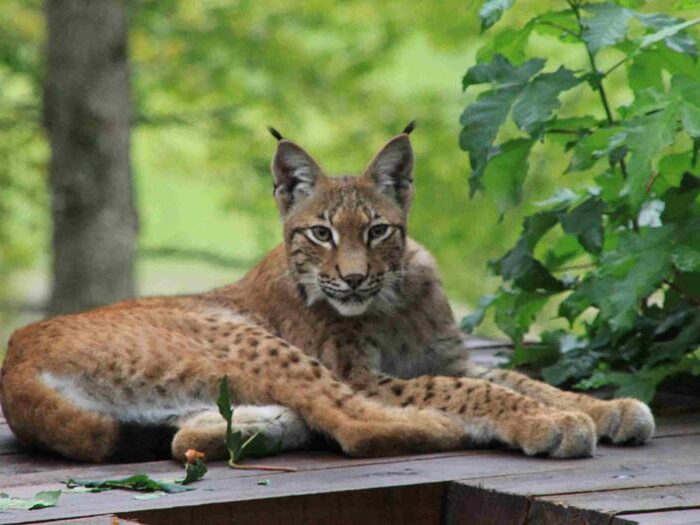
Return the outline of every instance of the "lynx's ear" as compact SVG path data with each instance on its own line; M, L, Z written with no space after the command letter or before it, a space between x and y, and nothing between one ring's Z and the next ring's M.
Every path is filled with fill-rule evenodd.
M283 139L280 134L277 150L273 158L271 167L274 183L274 196L281 214L285 214L295 205L310 195L319 179L324 176L321 169L308 153L293 142Z
M413 129L410 124L403 133L390 140L374 158L367 167L363 176L370 179L379 191L393 200L406 212L409 208L413 192L412 175L414 160L412 148L408 134Z

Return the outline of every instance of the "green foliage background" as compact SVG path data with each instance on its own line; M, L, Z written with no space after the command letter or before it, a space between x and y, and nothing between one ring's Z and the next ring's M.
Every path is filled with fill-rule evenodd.
M332 174L358 172L382 143L415 117L420 123L415 135L417 195L411 221L411 235L428 246L437 258L451 299L469 309L499 282L487 269L487 262L501 255L517 238L522 218L557 187L569 157L545 144L534 147L520 206L503 216L499 208L514 196L488 190L468 200L469 161L458 148L459 112L479 91L462 94L459 75L475 62L478 49L508 41L509 33L552 6L550 0L522 0L499 21L500 36L480 33L479 0L372 2L368 0L287 2L282 0L248 1L128 0L131 16L130 44L135 105L133 160L142 222L141 243L144 261L140 266L142 291L151 291L149 284L162 275L147 258L152 249L164 246L202 250L234 259L235 268L224 271L201 265L189 272L168 274L170 282L158 290L180 291L230 281L279 241L278 221L270 194L268 164L274 145L264 126L271 124L307 147ZM45 268L48 255L48 198L45 191L47 145L40 125L43 18L39 0L5 0L0 11L0 262L0 297L23 300L28 290L22 269ZM584 51L565 49L554 35L533 33L524 49L534 55L565 62L571 70L586 64ZM694 1L650 0L641 9L696 16L700 11ZM568 106L594 105L594 95L579 90L564 95ZM631 99L624 82L613 80L610 93L615 103ZM584 184L593 177L589 172L567 175L570 185ZM212 283L200 277L206 272Z

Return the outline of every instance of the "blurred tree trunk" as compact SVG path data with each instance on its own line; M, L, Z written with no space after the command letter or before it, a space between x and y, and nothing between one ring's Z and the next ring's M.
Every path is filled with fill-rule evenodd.
M138 219L134 203L130 164L130 78L127 48L127 23L126 0L46 0L45 7L48 28L47 71L44 89L44 116L51 147L50 176L53 224L53 288L48 310L50 314L74 312L132 296L134 292L134 262L137 239Z

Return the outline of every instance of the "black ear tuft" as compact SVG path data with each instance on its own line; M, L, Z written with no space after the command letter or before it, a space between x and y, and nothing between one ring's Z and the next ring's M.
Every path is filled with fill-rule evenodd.
M273 137L278 141L284 140L284 138L280 132L274 128L270 126L268 126L268 130Z
M414 119L403 129L402 133L407 135L409 134L415 129L416 125L416 120Z

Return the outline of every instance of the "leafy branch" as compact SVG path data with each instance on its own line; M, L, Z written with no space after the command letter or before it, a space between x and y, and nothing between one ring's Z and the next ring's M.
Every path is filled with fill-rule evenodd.
M460 146L470 155L470 191L490 194L502 215L522 201L534 141L545 144L537 152L553 165L556 155L567 155L569 162L564 173L579 172L586 178L584 188L562 188L525 218L520 237L510 250L489 265L502 282L497 291L483 298L475 312L462 320L463 329L473 331L491 311L499 328L515 342L512 364L537 365L545 381L588 388L605 384L616 385L618 394L650 400L661 381L678 373L700 374L697 351L700 340L700 180L697 163L700 148L700 84L694 63L698 56L697 38L689 31L700 19L686 21L667 14L639 12L612 1L586 2L564 0L569 9L539 14L517 30L509 29L487 42L462 80L465 91L476 85L487 85L461 115ZM527 41L533 32L558 39L563 45L584 45L588 67L585 73L549 66L543 57L527 57ZM598 95L604 120L582 112L574 100L562 104L561 93L588 85ZM543 311L568 322L572 331L544 330L538 343L526 346L524 338ZM634 97L629 105L614 105L608 93L608 75L622 66L627 70L626 86ZM491 29L515 1L486 0L481 9L483 29ZM613 47L625 55L604 72L599 67L597 53ZM630 34L630 21L641 23L645 34Z

